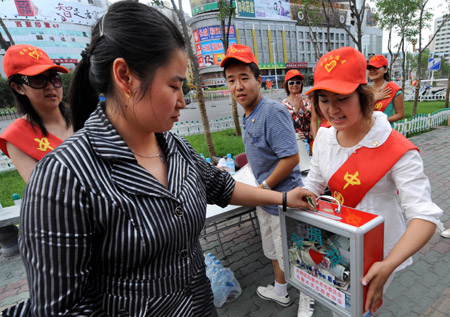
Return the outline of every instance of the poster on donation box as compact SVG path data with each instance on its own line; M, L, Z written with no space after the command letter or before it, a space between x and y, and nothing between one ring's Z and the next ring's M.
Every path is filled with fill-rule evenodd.
M315 205L317 210L313 211L302 209L289 208L285 211L279 210L281 226L285 275L287 282L341 316L363 316L365 299L367 288L362 286L361 281L373 263L383 259L384 223L383 217L344 206L331 196L320 196Z

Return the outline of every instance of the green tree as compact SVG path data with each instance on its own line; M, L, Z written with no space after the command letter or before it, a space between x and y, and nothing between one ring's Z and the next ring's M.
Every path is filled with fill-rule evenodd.
M66 74L61 74L62 81L63 87L63 101L68 101L66 100L68 93L68 91L70 83L72 77L72 73L70 72Z
M204 132L206 143L208 148L209 156L210 157L216 156L216 153L213 142L210 129L208 116L206 111L205 98L201 84L199 69L198 60L193 50L191 43L192 43L191 36L188 31L187 24L184 15L182 4L182 0L178 0L178 7L175 3L175 0L170 0L173 8L168 8L164 6L164 2L161 0L152 0L152 4L166 8L174 11L176 15L181 26L181 30L186 42L186 47L188 55L191 61L192 70L194 75L194 84L195 82L197 100L201 116Z
M1 76L0 77L0 108L6 108L13 107L14 105L14 97L8 86L7 81L6 79Z
M352 27L350 27L338 20L341 28L343 28L357 46L358 50L362 53L362 35L363 37L362 29L364 22L365 18L366 6L366 0L348 0L346 1L342 1L343 3L347 3L349 7L351 18L350 25L354 26L356 32L353 32ZM328 0L329 6L332 10L335 15L336 8L333 4L338 1L334 0Z
M220 21L222 34L221 40L223 44L225 53L227 52L229 44L229 33L231 25L231 21L235 16L235 2L231 0L219 0L218 3L219 12L217 15L217 19ZM232 115L235 126L235 136L241 136L241 131L238 112L236 99L231 98L232 102ZM227 19L227 25L225 22Z
M388 31L388 43L387 47L390 55L391 64L390 65L390 74L392 74L392 67L397 57L400 56L400 51L402 52L401 57L406 56L406 48L405 43L407 39L416 36L417 31L415 28L416 19L414 17L413 13L417 11L418 7L418 0L398 0L394 1L390 0L377 0L375 3L377 11L374 16L381 28ZM406 70L406 59L402 57L402 89L405 90ZM394 46L392 44L392 37L395 33L400 39L400 43Z
M445 4L447 8L446 12L443 17L442 22L436 26L436 29L427 44L423 45L422 38L422 34L424 29L429 26L430 21L432 20L433 16L429 11L427 7L428 0L418 0L419 4L418 11L418 18L416 26L418 31L418 41L419 45L418 48L417 60L418 62L416 78L417 78L417 84L415 88L414 101L413 105L412 116L415 116L417 113L417 107L420 89L422 74L423 67L421 62L423 53L429 46L445 24L446 22L450 20L450 0L445 0Z

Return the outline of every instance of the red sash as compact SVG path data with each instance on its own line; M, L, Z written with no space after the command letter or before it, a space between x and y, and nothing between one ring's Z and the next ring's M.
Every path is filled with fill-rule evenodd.
M26 120L22 118L19 118L9 125L7 129L2 134L0 137L0 149L9 157L6 147L6 141L12 144L25 153L37 160L42 159L46 154L50 152L62 143L63 141L57 137L47 132L48 136L44 136L39 127L35 126L35 132L30 123Z
M344 163L333 175L329 181L328 185L333 197L340 201L341 204L350 207L355 208L365 195L395 164L407 151L414 149L419 151L416 146L397 131L393 130L386 141L381 146L374 148L363 147L357 150Z
M374 108L374 110L383 112L393 99L396 95L399 90L401 90L401 86L400 88L398 85L391 81L386 86L386 87L390 87L392 90L392 91L388 97L384 99L376 101Z
M323 127L327 128L331 127L331 125L327 119L324 118L320 120L320 124L319 127Z

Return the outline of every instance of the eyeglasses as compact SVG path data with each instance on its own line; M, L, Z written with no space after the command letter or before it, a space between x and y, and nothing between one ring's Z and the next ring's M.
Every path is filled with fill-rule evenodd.
M288 81L289 86L293 86L294 84L301 85L302 82L299 80L295 80L297 81Z
M37 89L41 89L45 88L49 80L56 88L58 88L62 87L62 81L61 76L57 73L55 73L48 76L41 74L34 76L29 76L23 75L21 79L22 79L22 82L32 88Z

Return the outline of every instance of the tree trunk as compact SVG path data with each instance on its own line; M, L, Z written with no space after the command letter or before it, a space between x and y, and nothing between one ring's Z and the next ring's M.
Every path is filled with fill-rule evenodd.
M179 0L179 7L176 6L174 0L171 0L172 5L175 12L181 24L182 28L183 35L187 43L186 44L188 50L188 54L192 64L192 69L194 76L194 81L195 83L197 100L201 116L204 132L206 142L208 150L209 156L212 159L216 154L212 138L206 109L205 100L200 78L198 61L193 51L191 43L191 38L188 32L187 27L182 8L181 0Z
M445 108L449 108L449 102L450 86L450 72L449 70L449 75L448 80L446 93L445 102Z
M420 49L418 56L418 62L416 78L416 85L415 90L413 107L412 112L412 116L415 116L417 113L417 108L419 95L420 91L421 77L421 68L422 70L421 62L422 52Z
M231 25L231 21L234 14L234 9L231 5L230 11L225 12L226 8L223 7L223 2L219 0L219 10L225 15L220 15L219 19L221 23L222 32L222 36L221 40L223 44L225 53L227 52L229 44L229 32ZM232 115L235 127L235 133L234 131L235 136L242 136L241 131L238 112L237 105L236 101L231 97ZM228 27L226 27L225 22L225 18L228 18Z
M235 136L242 136L239 119L238 109L237 106L237 102L232 98L231 97L232 103L232 111L233 119L235 126Z
M9 43L10 41L11 45L15 45L15 43L11 35L6 27L6 26L0 16L0 25L4 31L9 40ZM6 51L9 47L10 46L3 37L1 33L0 34L0 47Z

